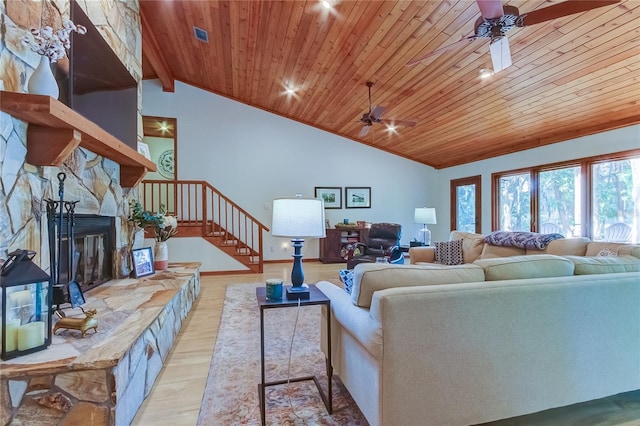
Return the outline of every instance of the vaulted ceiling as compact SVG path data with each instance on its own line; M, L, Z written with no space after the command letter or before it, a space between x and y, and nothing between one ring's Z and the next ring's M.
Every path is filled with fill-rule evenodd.
M481 15L476 0L381 1L334 1L333 9L326 9L317 1L246 1L140 0L143 35L143 70L145 78L159 78L165 90L171 91L176 80L437 168L447 167L545 145L640 122L640 0L630 0L508 31L513 64L487 79L479 78L479 70L492 68L488 39L484 38L459 45L410 67L407 62L474 34L474 24ZM372 106L385 106L384 120L418 121L414 127L400 126L390 133L384 123L374 123L366 136L360 136L363 125L359 118L370 110L366 82L372 82ZM562 1L512 0L503 3L518 8L521 15ZM208 43L197 40L194 35L194 26L208 32ZM288 95L288 87L296 91Z

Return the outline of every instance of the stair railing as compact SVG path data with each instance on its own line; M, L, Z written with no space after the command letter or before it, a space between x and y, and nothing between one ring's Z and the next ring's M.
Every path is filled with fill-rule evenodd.
M248 262L252 265L258 265L256 272L263 272L263 231L270 231L267 227L231 200L206 181L170 180L146 180L141 183L140 198L145 210L157 212L164 208L167 214L176 216L179 224L179 231L178 236L187 236L218 237L222 242L222 246L233 247L235 257L248 257Z

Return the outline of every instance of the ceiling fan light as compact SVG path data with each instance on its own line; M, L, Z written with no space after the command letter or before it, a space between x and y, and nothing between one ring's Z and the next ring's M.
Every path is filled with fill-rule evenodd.
M494 71L492 69L488 68L484 68L479 70L479 77L483 79L486 79L491 77L494 75Z

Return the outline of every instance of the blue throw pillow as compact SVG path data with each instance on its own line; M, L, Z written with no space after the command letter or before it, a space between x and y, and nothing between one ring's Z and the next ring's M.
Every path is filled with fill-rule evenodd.
M353 283L353 270L349 269L342 269L344 270L339 270L339 276L344 286L344 290L349 294L351 294L351 290Z

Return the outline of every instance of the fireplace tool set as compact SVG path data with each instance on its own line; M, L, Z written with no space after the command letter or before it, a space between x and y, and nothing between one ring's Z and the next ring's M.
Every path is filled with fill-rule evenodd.
M92 328L97 332L96 310L85 311L81 306L86 303L79 284L75 279L76 268L79 260L79 254L75 250L75 237L74 233L75 221L75 208L78 201L64 201L64 182L67 176L63 171L57 174L59 186L59 201L46 199L47 207L47 220L49 239L50 262L52 274L54 278L53 295L53 303L56 307L54 311L59 319L55 326L54 331L65 328L80 330L83 338L86 331ZM80 307L86 318L67 318L60 305L70 303L72 308ZM64 235L67 243L66 250L68 283L62 282L61 271ZM66 231L63 231L63 222L66 222Z

